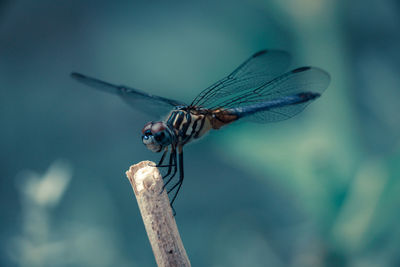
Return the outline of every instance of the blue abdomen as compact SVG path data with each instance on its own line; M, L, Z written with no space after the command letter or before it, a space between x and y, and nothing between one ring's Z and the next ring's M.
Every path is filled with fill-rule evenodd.
M229 109L232 113L238 116L239 118L251 115L258 112L271 110L282 107L287 106L295 105L308 102L317 98L321 95L317 93L308 92L299 93L294 95L285 96L275 99L263 102L256 103L251 105L233 108Z

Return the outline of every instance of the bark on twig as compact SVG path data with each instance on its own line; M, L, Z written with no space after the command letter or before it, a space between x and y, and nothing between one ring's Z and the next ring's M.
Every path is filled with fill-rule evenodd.
M160 194L163 184L162 178L154 162L148 161L143 161L137 164L132 165L126 173L135 194L142 217L148 237L150 241L156 261L158 266L191 266L185 250L182 243L173 214L170 206L168 197L165 191Z

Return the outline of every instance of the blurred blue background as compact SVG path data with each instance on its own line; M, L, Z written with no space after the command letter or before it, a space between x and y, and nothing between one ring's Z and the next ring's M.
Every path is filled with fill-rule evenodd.
M69 77L70 72L76 71L114 83L129 85L155 94L189 102L203 89L229 73L253 53L264 48L288 50L293 56L293 68L305 65L319 66L330 73L332 81L326 92L300 115L288 121L268 125L238 123L212 133L185 148L185 182L175 205L180 233L193 266L400 266L400 174L400 3L395 0L358 0L352 1L306 0L196 1L42 1L0 1L0 199L1 203L0 266L156 266L131 187L124 173L131 164L144 160L158 160L159 156L147 150L140 141L140 130L147 121L157 119L133 110L118 98L81 85Z

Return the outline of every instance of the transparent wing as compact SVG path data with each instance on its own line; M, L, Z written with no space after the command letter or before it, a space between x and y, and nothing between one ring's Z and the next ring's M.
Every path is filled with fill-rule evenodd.
M244 91L249 89L256 88L285 72L289 67L291 58L289 54L286 52L278 50L263 50L256 53L234 70L231 74L202 91L193 101L191 105L203 107L209 106L219 99L237 92Z
M293 117L304 109L308 104L321 95L324 90L328 87L330 81L330 77L328 73L321 69L313 67L302 67L286 73L262 85L234 94L227 95L214 100L213 105L206 107L212 109L218 109L220 108L246 112L242 117L255 122L264 123L284 120ZM311 97L304 98L303 95Z
M115 85L93 78L77 73L72 73L70 76L80 82L103 91L116 94L120 96L124 101L136 109L150 115L158 116L163 114L167 112L176 106L185 106L185 104L181 102L174 100L150 94L136 89L130 88L126 86L120 85Z

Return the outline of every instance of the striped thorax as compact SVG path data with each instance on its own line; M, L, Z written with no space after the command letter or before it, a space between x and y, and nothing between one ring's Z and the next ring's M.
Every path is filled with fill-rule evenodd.
M167 118L166 123L173 131L176 137L177 144L183 145L193 140L202 137L206 133L212 128L210 121L206 113L199 110L193 110L178 109L171 111Z
M178 109L171 111L167 118L166 123L170 128L172 128L177 138L177 144L182 145L199 138L206 134L209 130L214 129L218 129L224 125L228 124L234 121L238 118L236 115L233 115L226 111L221 110L217 110L211 111L206 109L196 108L178 108Z

